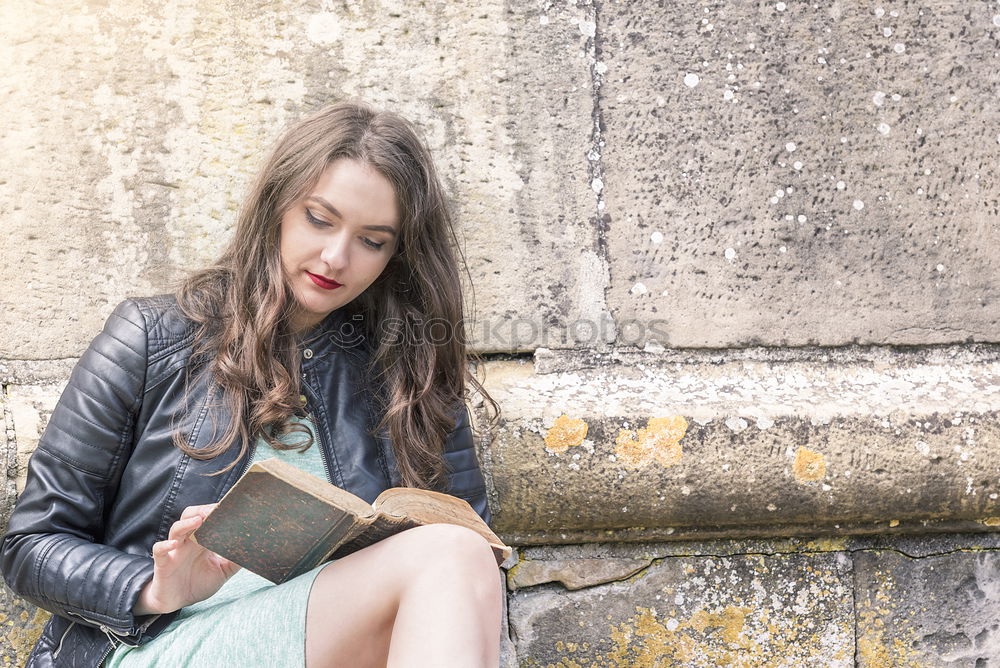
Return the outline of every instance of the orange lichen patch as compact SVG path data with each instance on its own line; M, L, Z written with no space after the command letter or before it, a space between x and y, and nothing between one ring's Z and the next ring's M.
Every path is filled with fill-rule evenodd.
M824 455L800 446L796 451L795 460L793 466L794 475L798 480L808 482L819 481L825 476L826 470L826 464Z
M735 643L739 641L739 635L743 631L746 615L750 612L749 608L728 606L721 613L708 613L703 610L699 610L692 615L689 623L691 628L703 633L708 628L721 628L721 635L723 640L728 643Z
M1000 517L990 517L982 520L982 523L987 526L994 527L1000 527Z
M681 665L688 663L697 647L696 641L690 636L672 631L656 618L655 614L650 608L636 607L637 616L628 622L612 627L609 634L614 647L607 655L604 662L595 662L595 665L612 666L640 666L663 667Z
M651 418L645 428L641 428L636 432L624 429L620 431L616 439L616 456L627 465L640 466L656 461L666 468L680 462L682 455L682 447L680 442L686 433L688 423L683 416L665 417Z
M587 435L588 427L587 423L580 419L573 419L564 414L558 417L548 431L544 439L546 448L550 451L556 453L566 452L569 447L581 444Z
M30 618L27 610L22 610L17 621L10 619L4 614L0 612L0 639L7 647L12 649L17 657L25 661L41 634L44 626L50 617L50 613L37 608Z

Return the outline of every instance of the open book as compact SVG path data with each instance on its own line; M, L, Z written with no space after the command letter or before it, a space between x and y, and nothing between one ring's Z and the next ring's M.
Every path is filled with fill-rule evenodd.
M404 530L425 524L448 523L467 527L482 535L492 547L498 564L510 556L511 551L464 500L442 493L412 488L393 488L382 492L371 506L355 495L277 459L273 458L252 465L222 499L195 534L198 543L257 574L279 584L295 577L326 561L344 556Z

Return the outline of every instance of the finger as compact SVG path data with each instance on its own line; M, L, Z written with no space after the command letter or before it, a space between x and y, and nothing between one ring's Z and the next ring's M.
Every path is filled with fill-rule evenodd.
M206 504L186 507L182 512L180 519L187 519L191 517L198 516L206 517L218 504L214 503L212 504Z
M181 540L186 538L198 528L200 527L203 521L203 517L197 515L188 518L179 520L171 525L168 535L168 540Z
M159 558L161 559L169 555L170 552L178 546L178 541L174 540L166 540L164 541L160 541L154 544L152 548L152 555L155 560Z

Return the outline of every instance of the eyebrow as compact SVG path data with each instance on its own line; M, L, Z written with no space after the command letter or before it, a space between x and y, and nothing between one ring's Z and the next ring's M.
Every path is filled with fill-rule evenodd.
M317 195L312 195L306 199L314 201L322 206L335 216L339 218L343 219L342 215L333 205L323 198ZM371 231L379 231L388 233L397 236L397 231L394 227L387 225L368 225L361 228Z

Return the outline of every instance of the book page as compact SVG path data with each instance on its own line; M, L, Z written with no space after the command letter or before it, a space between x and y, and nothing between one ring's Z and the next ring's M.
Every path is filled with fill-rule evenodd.
M411 518L418 524L449 523L465 527L475 531L496 548L503 548L502 553L509 556L510 550L503 542L488 526L466 501L448 494L413 488L394 488L385 491L378 497L373 505L380 514Z

